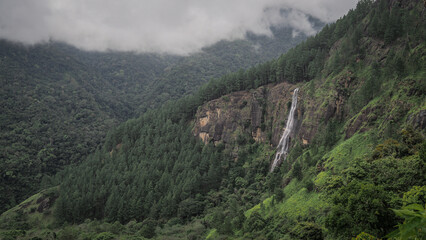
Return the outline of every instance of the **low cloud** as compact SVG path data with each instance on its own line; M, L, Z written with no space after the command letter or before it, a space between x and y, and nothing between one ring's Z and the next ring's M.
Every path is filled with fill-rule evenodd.
M357 0L241 0L124 0L120 1L108 0L0 0L0 38L32 44L53 40L65 42L85 50L92 50L101 51L110 50L144 52L164 52L176 54L186 54L197 51L220 40L243 39L248 31L256 34L271 36L270 27L279 25L294 27L294 34L302 32L310 36L315 32L308 20L307 13L325 22L331 22L342 16L351 8L355 7ZM289 9L285 14L279 9Z

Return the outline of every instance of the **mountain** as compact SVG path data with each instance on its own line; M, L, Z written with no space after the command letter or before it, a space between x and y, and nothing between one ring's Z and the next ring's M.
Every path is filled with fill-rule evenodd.
M307 37L302 34L293 38L291 28L273 28L275 38L252 36L246 40L224 41L205 48L200 52L186 57L154 54L138 54L130 52L85 52L68 45L56 42L27 46L0 40L0 53L1 109L0 185L0 189L3 193L0 198L1 212L15 205L39 190L39 184L44 176L54 174L65 166L78 163L102 143L107 131L119 123L159 106L164 103L195 91L199 86L210 79L241 68L247 68L267 59L278 56ZM323 25L319 20L310 19L317 30ZM255 50L254 43L259 49Z
M54 235L63 239L115 239L119 238L194 239L366 239L385 238L387 234L404 239L424 237L425 176L426 150L425 133L426 91L424 3L420 1L380 1L359 1L356 9L278 58L249 69L236 72L209 81L196 92L126 122L109 132L102 147L77 166L69 167L44 182L46 190L1 215L0 221L4 236L49 238ZM292 103L292 93L299 88L294 123L290 136L290 152L280 166L270 173L270 167Z

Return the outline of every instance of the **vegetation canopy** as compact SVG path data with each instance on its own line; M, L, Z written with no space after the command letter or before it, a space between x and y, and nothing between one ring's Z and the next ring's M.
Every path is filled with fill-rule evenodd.
M339 239L421 239L425 237L426 171L426 149L424 117L426 113L426 76L424 3L419 1L360 0L356 8L334 23L326 25L321 31L277 58L249 68L211 79L195 92L145 112L137 118L131 119L108 131L103 144L80 163L65 168L53 176L42 179L44 190L2 214L0 218L0 234L5 239L55 238L64 239ZM291 93L295 88L299 88L295 118L294 131L290 136L290 149L286 160L273 171L269 172L291 103ZM47 149L38 153L44 157L52 153Z

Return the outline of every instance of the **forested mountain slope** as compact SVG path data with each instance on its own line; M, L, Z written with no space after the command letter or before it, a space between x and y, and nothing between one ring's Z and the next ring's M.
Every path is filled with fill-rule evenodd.
M210 46L204 47L201 51L185 57L168 55L123 53L117 52L106 53L86 52L68 47L65 52L85 64L92 69L97 70L101 76L114 84L117 88L126 92L121 94L130 109L127 118L137 116L149 109L159 106L168 100L177 99L184 95L193 93L204 83L211 79L220 77L227 73L235 72L241 69L245 69L278 57L308 37L303 33L294 36L294 28L279 26L270 28L274 37L263 36L247 33L246 39L230 41L223 40ZM319 30L325 25L319 20L311 17L309 20L314 30Z
M180 56L115 52L86 52L61 43L51 43L26 46L1 40L0 45L1 116L0 159L0 190L4 193L0 197L0 208L1 212L15 205L38 190L40 181L45 174L50 175L69 164L79 162L99 145L109 129L121 122L136 116L169 100L178 98L194 91L202 84L211 78L220 76L225 73L248 67L284 52L305 38L303 34L293 38L291 28L274 28L274 38L252 36L246 40L224 41L208 47L201 52L188 56ZM312 19L312 23L317 30L323 25L318 20ZM255 51L254 43L262 50Z
M424 225L426 145L425 141L426 77L424 5L422 1L365 1L334 24L327 25L322 31L276 59L247 70L229 74L210 81L197 92L126 122L109 132L104 145L78 166L66 169L45 182L46 186L55 187L37 195L2 215L0 221L5 234L27 237L51 235L53 230L59 238L101 238L213 239L338 239L386 237L405 218L410 224L403 225L395 235L424 237ZM292 90L296 87L300 89L290 153L286 161L271 174L269 168L275 153L275 148L288 114ZM31 229L29 233L20 232L15 229ZM39 203L47 200L50 204L46 207ZM396 215L392 209L405 209ZM403 231L405 225L416 231Z
M122 104L116 97L105 98L102 93L108 89L112 89L111 85L96 77L95 73L79 62L48 46L38 46L28 49L22 46L1 41L1 69L0 73L2 86L1 90L1 151L0 155L1 161L1 210L3 211L19 202L37 189L43 173L53 173L62 166L72 163L77 162L99 144L102 136L107 130L118 123L118 119L114 114L113 107Z

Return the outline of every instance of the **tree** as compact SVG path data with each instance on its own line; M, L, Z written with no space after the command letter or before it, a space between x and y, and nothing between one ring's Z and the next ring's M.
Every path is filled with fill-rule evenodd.
M266 224L266 222L263 218L258 211L253 211L250 216L246 221L244 225L244 231L247 232L251 232L260 231L264 229Z
M142 224L141 230L139 231L140 235L146 238L150 238L149 239L155 236L155 231L156 225L157 225L155 220L151 219L147 218L149 219L144 220Z
M400 36L401 28L400 10L398 6L394 5L392 8L389 18L387 22L386 28L384 36L385 44L390 44Z
M312 222L299 222L295 227L291 229L290 234L293 238L297 239L306 240L320 240L324 239L323 236L322 230L320 226Z
M185 220L189 220L192 216L194 216L198 215L203 211L204 207L203 203L192 198L189 198L184 200L179 204L178 213L178 217Z
M284 191L280 188L276 188L274 192L274 201L279 202L281 202L285 197Z
M382 186L376 186L372 183L353 181L342 187L333 193L330 200L332 204L331 211L327 217L325 226L327 227L334 236L344 236L345 238L349 238L355 236L360 232L365 231L377 236L384 236L393 226L396 219L395 217L389 209L391 200L390 193L384 190Z
M291 175L292 177L298 179L299 181L302 180L303 176L302 170L302 166L300 162L298 161L297 161L293 164Z

